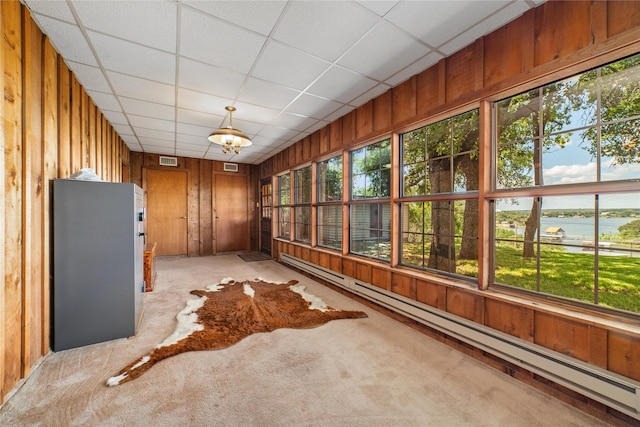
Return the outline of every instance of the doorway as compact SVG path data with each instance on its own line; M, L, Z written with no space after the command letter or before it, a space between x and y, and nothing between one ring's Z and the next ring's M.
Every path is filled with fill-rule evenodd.
M272 233L272 184L270 179L261 182L261 189L260 193L261 201L261 210L260 208L261 215L260 226L261 240L261 252L271 255Z
M249 250L249 226L248 203L248 177L243 175L234 175L220 174L214 176L214 210L215 244L216 252L243 251Z
M145 186L147 190L147 243L156 243L156 256L181 255L187 255L187 171L173 171L149 169L144 169Z

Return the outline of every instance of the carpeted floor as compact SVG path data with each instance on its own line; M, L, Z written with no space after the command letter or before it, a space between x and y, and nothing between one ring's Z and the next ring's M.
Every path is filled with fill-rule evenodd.
M157 280L155 290L145 295L145 314L137 336L50 354L0 409L1 426L391 426L605 426L603 422L534 389L375 311L302 276L275 262L246 263L234 254L211 257L157 259ZM314 329L283 329L253 335L233 346L222 350L184 353L162 361L138 379L116 387L106 387L105 381L130 362L151 349L173 332L176 324L175 315L183 308L191 290L215 283L226 277L240 279L257 277L277 281L296 279L329 305L342 309L366 311L369 318L333 321Z

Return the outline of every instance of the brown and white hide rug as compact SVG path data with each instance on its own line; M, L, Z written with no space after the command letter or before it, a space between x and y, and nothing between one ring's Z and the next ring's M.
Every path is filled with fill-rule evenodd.
M127 366L117 375L107 380L107 385L115 386L137 378L161 360L187 351L211 350L227 348L253 333L268 332L281 328L313 328L337 319L367 318L365 312L336 310L328 306L320 299L306 292L304 287L295 280L284 283L276 283L258 279L250 281L237 282L230 278L225 278L217 285L208 286L206 290L194 290L190 293L201 298L188 300L184 309L176 316L178 323L174 332L149 353Z

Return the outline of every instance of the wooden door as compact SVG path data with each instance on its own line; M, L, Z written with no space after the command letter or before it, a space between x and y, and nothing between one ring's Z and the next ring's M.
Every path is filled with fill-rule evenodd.
M271 254L272 234L272 185L271 180L266 180L261 182L261 205L260 209L261 215L260 225L261 239L261 252Z
M214 207L215 241L216 252L239 251L244 251L249 250L249 226L248 203L248 180L246 176L240 175L231 175L221 174L214 177Z
M145 184L147 191L147 243L152 245L156 243L156 256L179 255L187 255L187 171L174 171L145 169Z

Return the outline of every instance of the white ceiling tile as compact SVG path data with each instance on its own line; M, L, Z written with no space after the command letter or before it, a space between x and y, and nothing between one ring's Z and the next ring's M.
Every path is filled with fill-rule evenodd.
M193 135L182 134L178 133L176 136L176 143L188 144L195 145L203 146L207 146L212 143L207 139L208 134L203 137L202 135L197 136Z
M175 122L172 120L165 120L131 114L126 114L131 124L135 128L143 128L162 131L171 132L175 132Z
M51 35L55 35L55 37L50 37L51 42L58 53L62 55L65 60L92 66L99 66L94 55L80 30L77 26L43 16L39 16L37 22L44 34Z
M177 107L215 114L225 113L225 106L233 104L231 99L219 97L183 88L179 88L178 93L178 100Z
M276 29L274 38L285 43L332 62L334 61L374 25L378 21L378 17L369 10L353 2L337 1L324 2L318 1L296 1L290 3Z
M84 88L89 91L89 90L101 92L111 92L111 89L101 69L100 68L78 63L68 61L67 64Z
M287 108L287 112L295 114L300 114L308 117L312 117L317 119L321 119L330 114L341 107L342 104L323 98L318 97L313 95L303 94L293 102L291 106Z
M296 114L292 114L287 112L283 112L271 121L270 124L272 126L288 128L298 131L302 131L312 125L316 120L303 115Z
M97 91L87 90L88 94L94 102L99 107L102 112L107 111L113 111L122 112L122 109L115 96L110 93L96 92Z
M385 83L393 87L405 81L414 75L418 74L435 64L437 64L444 56L437 52L433 51L423 57L391 77L385 80Z
M205 64L182 57L179 64L179 86L185 88L232 99L236 98L246 77L246 74L224 68L214 66Z
M288 1L220 1L184 0L183 4L196 8L225 21L239 25L247 29L258 32L264 35L269 35Z
M134 127L135 134L139 137L142 144L142 138L149 138L159 140L171 141L171 142L175 141L175 133L166 131L144 128Z
M172 106L160 104L124 97L120 97L119 99L124 109L130 114L132 114L166 120L175 120L175 108Z
M31 0L27 5L33 14L43 15L70 23L75 23L75 19L66 2L60 1L42 0ZM34 15L34 18L38 23L39 17Z
M115 1L111 0L103 1L82 1L74 0L72 3L79 16L82 23L85 27L169 52L175 53L176 43L177 7L175 2L161 1ZM110 19L105 19L106 15Z
M170 84L175 84L175 55L125 41L109 36L93 32L88 32L89 37L101 60L102 64L105 69L155 81Z
M487 0L483 1L467 0L463 1L431 1L425 2L415 1L402 2L388 14L387 19L401 28L433 47L438 47L488 16L508 3L511 0L491 1Z
M142 151L142 147L134 136L125 135L121 135L122 139L128 146L132 151Z
M125 115L121 112L115 111L110 111L106 110L102 112L105 117L110 123L111 124L115 126L116 124L121 125L127 125L129 124L127 120Z
M212 129L221 127L225 118L223 115L211 114L193 110L178 108L178 116L177 118L179 123L192 124L202 126L208 126L212 128Z
M200 149L192 149L186 148L176 147L175 154L177 156L195 158L202 158L206 150L206 146Z
M246 103L239 102L235 104L237 111L233 113L233 117L234 127L238 128L246 132L246 123L243 121L265 124L270 122L279 112L279 110Z
M195 136L201 140L206 141L206 137L207 138L215 128L208 126L199 126L191 124L179 123L177 125L177 133L184 135Z
M262 137L266 137L274 139L285 139L283 140L289 139L295 136L299 132L296 130L279 127L271 126L266 126L260 131L259 135Z
M358 0L359 4L371 10L381 17L386 15L391 9L400 2L396 0Z
M175 105L175 89L173 85L165 84L139 78L114 72L108 71L107 75L113 86L117 96L123 96L143 100L150 102L171 105Z
M385 84L381 84L364 93L350 103L355 107L358 107L364 104L370 100L388 91L391 87Z
M382 22L359 41L338 61L340 65L378 80L384 80L395 73L399 69L406 67L418 57L425 55L429 52L429 48L419 43L398 28L386 22ZM386 58L381 62L379 58Z
M345 105L337 110L333 113L325 117L324 120L331 122L337 120L347 114L353 111L354 107L350 105Z
M238 99L240 102L244 102L252 104L262 105L277 109L282 109L294 100L302 92L279 85L254 78L250 78L246 83Z
M148 146L143 144L142 146L145 152L150 152L155 154L172 156L176 156L175 149L171 147L170 147Z
M123 124L118 124L110 123L111 125L117 133L121 136L134 136L134 133L130 126L126 124L122 125Z
M275 42L269 42L254 69L252 74L256 77L298 90L303 90L315 79L331 65L329 63L314 57L294 48Z
M217 20L198 12L183 7L181 30L180 55L205 62L209 64L221 66L245 73L249 71L266 40L265 37L236 26ZM238 52L242 52L241 56Z
M477 39L489 33L497 28L506 24L524 13L528 8L525 2L517 2L499 10L495 13L449 42L441 46L439 50L448 56L468 45Z
M173 148L175 145L174 140L158 139L147 137L139 137L140 144L144 146L151 146L158 147Z
M337 66L333 66L316 81L307 91L311 94L345 103L346 103L375 86L377 82L364 76Z

